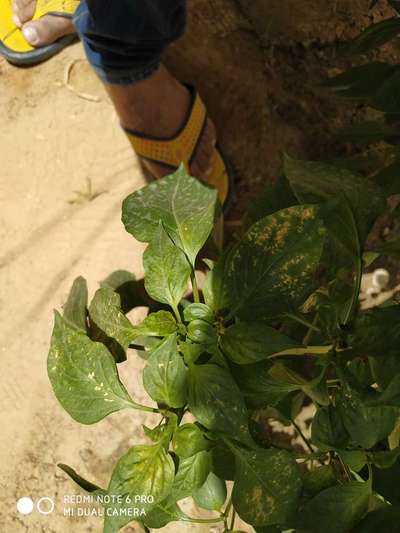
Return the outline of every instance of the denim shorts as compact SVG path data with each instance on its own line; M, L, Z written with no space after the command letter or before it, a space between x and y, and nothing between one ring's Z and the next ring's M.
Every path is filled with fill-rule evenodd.
M74 23L83 43L88 60L100 78L106 83L123 85L132 84L144 79L153 73L159 66L163 50L171 43L180 37L184 32L186 24L186 0L82 0L79 7L74 16Z

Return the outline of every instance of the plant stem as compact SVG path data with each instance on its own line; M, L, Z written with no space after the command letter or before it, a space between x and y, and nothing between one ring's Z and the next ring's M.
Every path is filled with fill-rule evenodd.
M307 327L311 330L316 332L320 332L321 330L313 324L302 318L297 316L290 313L285 313L286 318L290 318L295 321Z
M236 512L233 508L232 514L230 526L230 530L233 530L235 522L236 516Z
M306 334L303 340L303 343L306 347L311 342L312 336L315 331L316 326L318 319L318 313L317 313L314 318L312 324L311 323Z
M301 348L296 348L290 349L270 355L268 358L274 358L282 356L303 356L310 355L312 356L325 355L332 351L333 345L327 346L309 346Z
M291 418L291 423L292 423L296 430L308 449L309 449L312 454L314 454L315 453L312 447L307 438L306 438L298 424L292 419Z
M172 305L172 308L176 318L178 322L178 323L182 323L182 321L180 313L178 307L176 305Z
M191 280L193 292L194 302L196 303L200 303L199 291L198 288L195 271L196 270L192 269L191 276Z
M161 414L159 410L159 409L146 406L144 406L135 402L133 400L127 405L132 408L136 410L139 410L147 412L157 413Z

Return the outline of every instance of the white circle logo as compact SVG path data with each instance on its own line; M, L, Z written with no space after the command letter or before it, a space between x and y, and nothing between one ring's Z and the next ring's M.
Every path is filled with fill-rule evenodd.
M19 513L26 515L32 513L34 505L33 500L29 497L21 497L17 502L17 509Z
M55 507L54 501L49 497L44 496L46 497L41 497L38 501L36 505L38 511L42 514L47 515L53 512Z

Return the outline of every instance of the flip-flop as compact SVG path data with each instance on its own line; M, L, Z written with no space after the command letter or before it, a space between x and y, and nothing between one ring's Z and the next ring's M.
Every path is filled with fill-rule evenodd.
M12 0L0 0L0 55L4 56L10 63L20 66L29 66L39 63L48 59L56 54L65 47L73 42L77 37L76 33L64 36L55 42L51 44L36 48L31 46L26 40L20 28L15 25L12 19ZM72 18L75 11L79 5L79 0L37 0L35 15L32 20L36 20L46 15L68 18Z
M205 106L196 90L192 87L188 86L192 94L192 101L186 118L179 132L171 138L161 138L148 136L136 131L124 129L135 152L140 158L169 167L172 173L183 163L188 170L196 153L197 147L207 122L207 114ZM218 144L214 149L211 175L206 178L206 182L218 190L218 196L225 213L231 205L234 194L234 183L233 170L223 153L221 148Z

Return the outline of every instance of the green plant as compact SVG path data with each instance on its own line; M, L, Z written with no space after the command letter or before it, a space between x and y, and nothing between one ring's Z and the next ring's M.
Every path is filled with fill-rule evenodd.
M108 487L102 489L83 479L67 465L59 465L85 490L97 496L114 497L105 507L104 532L115 532L133 519L141 523L146 531L176 521L220 524L226 532L234 530L235 513L261 533L286 531L339 533L376 531L375 525L385 523L388 531L396 531L400 514L397 475L399 470L400 358L400 307L394 301L364 313L358 307L365 241L377 217L386 210L386 188L344 169L322 163L297 161L286 157L285 178L272 187L248 215L246 232L214 261L205 260L208 270L203 287L196 286L195 263L218 215L216 191L186 175L183 169L130 195L123 203L123 221L128 232L148 245L143 258L150 313L140 325L132 325L125 314L133 305L143 305L143 297L129 274L118 271L102 284L89 305L86 284L82 277L75 281L62 315L56 312L47 370L56 396L66 411L79 423L92 424L120 409L148 410L159 417L158 426L143 429L151 444L132 446L115 464ZM119 380L117 366L134 346L146 360L142 383L155 405L138 405ZM264 421L271 418L294 427L305 443L307 450L290 449L261 433ZM199 506L215 512L212 518L202 520L185 515L177 504L181 499L191 496ZM304 434L295 420L304 404L312 402L316 409L310 437ZM140 515L128 515L138 494L149 497L140 504ZM227 500L226 480L233 480L232 496ZM193 298L184 298L190 279Z

